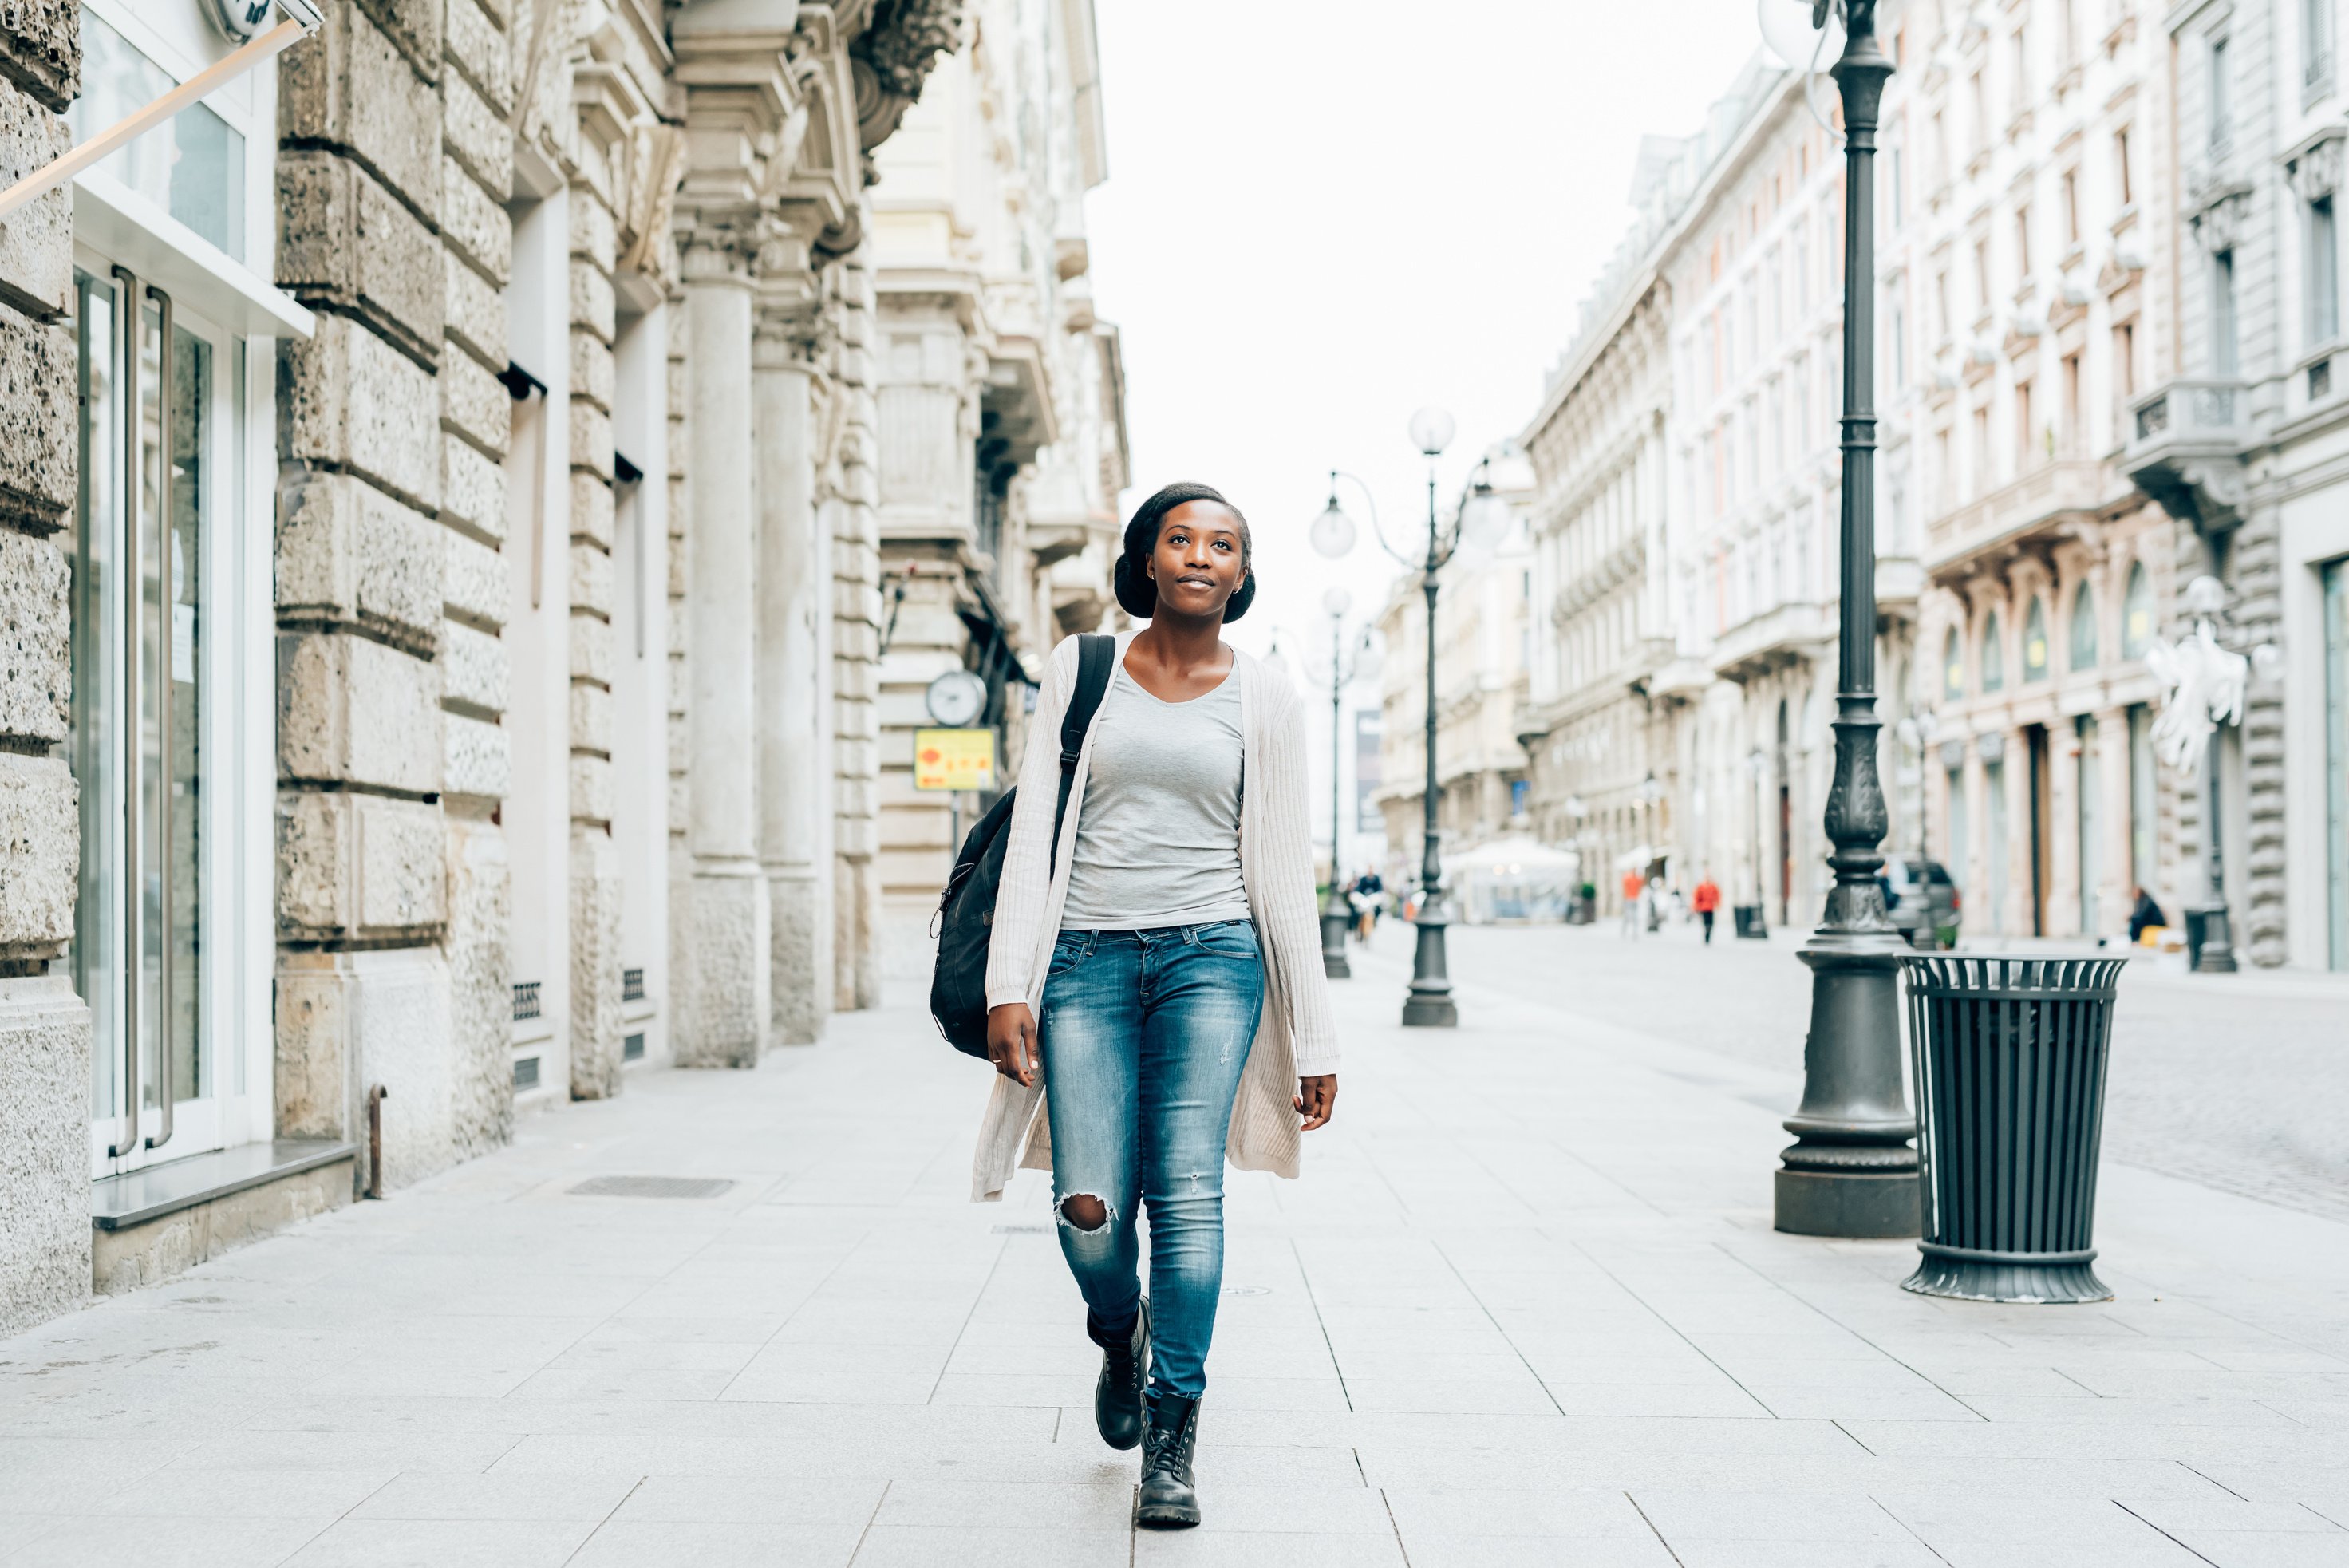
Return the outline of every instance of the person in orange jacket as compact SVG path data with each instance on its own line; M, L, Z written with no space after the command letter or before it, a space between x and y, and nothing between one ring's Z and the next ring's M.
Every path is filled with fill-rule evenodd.
M1626 870L1621 882L1622 904L1622 934L1636 940L1644 918L1643 903L1646 892L1646 882L1640 871Z
M1709 945L1713 930L1716 913L1720 906L1721 890L1707 870L1693 892L1692 906L1702 920L1704 942Z

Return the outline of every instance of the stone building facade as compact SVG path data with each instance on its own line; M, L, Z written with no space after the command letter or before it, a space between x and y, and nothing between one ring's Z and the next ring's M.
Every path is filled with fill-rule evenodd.
M2171 600L2176 555L2171 524L2118 461L2133 398L2174 361L2175 319L2162 40L2123 12L2041 5L1986 19L1952 5L1917 5L1905 10L1895 43L1909 64L1886 107L1900 164L1888 189L1884 319L1891 341L1888 448L1922 508L1926 573L1913 701L1934 714L1933 741L1901 762L1923 787L1925 842L1961 884L1969 935L2125 936L2135 887L2145 886L2174 914L2192 891L2178 883L2173 793L2155 764L2149 728L2162 696L2143 659Z
M1510 830L1526 807L1527 760L1517 737L1516 714L1525 703L1532 597L1532 560L1524 529L1513 524L1507 535L1487 550L1465 549L1440 573L1436 613L1438 826L1444 852L1489 841ZM1417 574L1399 579L1375 618L1381 646L1378 785L1373 794L1390 860L1386 874L1397 894L1417 884L1424 832L1427 623L1424 590Z
M1097 539L1123 480L1123 390L1114 335L1085 306L1082 193L1103 171L1089 5L914 0L326 0L320 31L49 196L0 234L0 623L9 628L0 675L0 1333L164 1274L247 1236L351 1199L378 1159L385 1187L413 1181L508 1139L518 1113L623 1092L631 1074L663 1065L751 1066L770 1046L817 1038L831 1010L877 1002L885 953L884 779L904 738L885 722L885 513L908 441L891 416L876 177L942 59L993 97L924 131L933 162L1018 171L953 234L982 233L968 292L1036 290L1030 317L990 300L988 347L1028 330L1058 375L986 472L1000 494L1025 496L1007 620L1088 628L1108 596ZM11 10L0 36L1 174L36 167L230 52L203 0L52 0ZM957 418L984 434L1005 376L966 358ZM1034 167L1001 140L1030 121L1051 128Z
M1681 777L1672 742L1675 688L1660 679L1673 660L1664 587L1666 422L1670 399L1664 286L1651 265L1653 235L1635 233L1624 254L1631 271L1599 291L1609 306L1552 378L1549 393L1522 438L1539 483L1529 512L1532 585L1526 701L1516 721L1526 759L1529 825L1544 840L1578 851L1581 877L1595 886L1602 910L1619 904L1618 862L1648 869L1681 819L1671 792ZM1661 159L1654 175L1668 175L1671 163Z
M2171 359L2129 400L2122 464L2175 522L2166 551L2175 583L2209 573L2226 587L2220 640L2239 651L2277 648L2280 679L2253 679L2240 724L2222 728L2207 763L2175 778L2177 886L2193 900L2208 895L2215 859L2239 953L2255 962L2349 970L2349 359L2344 357L2337 218L2344 147L2340 7L2330 0L2261 0L2249 5L2184 4L2147 23L2171 64L2178 338Z

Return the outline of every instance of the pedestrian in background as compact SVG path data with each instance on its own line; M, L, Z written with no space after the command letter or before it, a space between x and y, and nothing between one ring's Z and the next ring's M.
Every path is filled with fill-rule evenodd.
M1087 1305L1087 1334L1104 1354L1094 1397L1097 1429L1112 1449L1144 1448L1135 1518L1143 1526L1193 1526L1200 1521L1193 1458L1223 1270L1223 1166L1297 1176L1300 1133L1326 1125L1335 1106L1337 1055L1313 896L1304 714L1290 684L1220 639L1220 627L1244 613L1256 589L1247 521L1207 486L1171 485L1143 502L1128 525L1114 579L1119 604L1147 628L1118 638L1110 684L1067 775L1067 811L1055 836L1054 810L1062 781L1061 731L1080 660L1076 638L1054 649L1029 733L989 941L988 1049L999 1071L974 1164L975 1196L999 1198L1017 1163L1052 1170L1059 1243ZM1151 1237L1148 1295L1139 1277L1138 1210L1147 1207Z
M2167 928L2168 923L2163 911L2146 888L2139 885L2134 888L2134 903L2128 924L2129 940L2132 945L2138 944L2147 928Z
M1638 938L1643 919L1643 908L1646 887L1644 879L1637 870L1626 870L1621 884L1622 902L1622 934L1634 940Z
M1702 873L1693 894L1692 906L1702 923L1703 942L1709 945L1713 937L1716 915L1721 900L1721 889L1712 877L1709 869Z

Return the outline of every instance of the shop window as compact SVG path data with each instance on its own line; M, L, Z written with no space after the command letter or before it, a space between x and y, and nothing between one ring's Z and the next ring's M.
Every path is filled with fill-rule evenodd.
M244 139L208 106L197 102L102 160L96 167L155 204L234 260L244 261ZM67 122L76 142L85 140L165 96L177 83L161 68L92 11L82 14L83 92L67 111Z

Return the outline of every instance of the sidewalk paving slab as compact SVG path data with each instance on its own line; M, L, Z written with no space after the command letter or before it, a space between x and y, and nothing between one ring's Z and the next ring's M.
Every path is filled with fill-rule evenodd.
M1463 985L1460 1031L1401 1030L1404 943L1387 940L1334 988L1348 1054L1339 1121L1309 1140L1304 1181L1230 1172L1226 1286L1198 1459L1207 1523L1172 1536L1131 1529L1134 1456L1108 1451L1092 1432L1092 1350L1052 1231L1045 1179L1023 1172L999 1206L968 1203L969 1146L988 1081L908 1007L835 1018L826 1045L778 1051L756 1072L636 1075L621 1096L524 1122L514 1147L204 1264L180 1279L0 1342L0 1566L114 1561L135 1529L142 1564L989 1564L1446 1565L1577 1564L2349 1564L2349 1224L2107 1161L2098 1237L2116 1303L2072 1308L1951 1303L1901 1293L1914 1244L1781 1237L1768 1227L1784 1074L1577 1010L1591 943L1565 950L1541 990ZM574 1194L593 1176L715 1177L732 1185L692 1200Z

